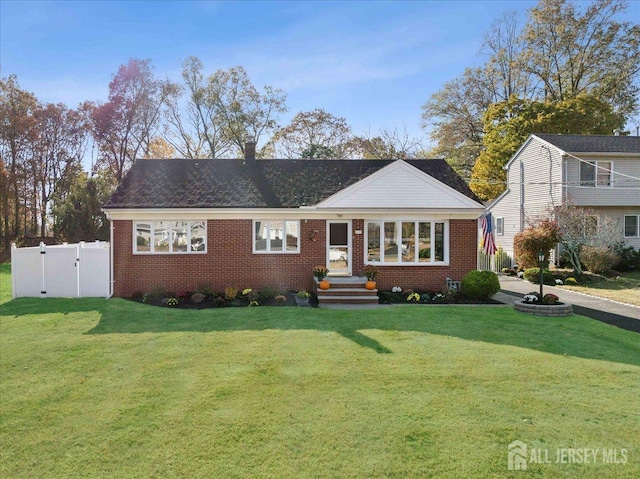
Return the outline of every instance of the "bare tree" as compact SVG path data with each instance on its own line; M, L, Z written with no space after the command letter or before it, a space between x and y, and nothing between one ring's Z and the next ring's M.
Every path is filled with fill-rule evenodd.
M382 128L377 135L373 136L370 134L365 136L355 137L354 140L358 145L362 157L366 159L408 159L417 157L418 152L422 150L423 144L420 138L410 136L404 124L401 132L396 126L392 129Z
M285 158L339 159L347 158L353 154L355 146L352 142L351 129L344 118L335 116L322 109L316 109L306 112L298 112L289 125L277 131L272 140L277 156Z
M95 107L91 115L93 132L100 151L98 163L107 168L115 181L120 182L130 166L137 157L145 156L148 152L149 144L159 127L161 109L168 100L177 94L177 86L166 80L157 80L153 73L150 60L131 59L126 65L122 65L109 84L109 102Z

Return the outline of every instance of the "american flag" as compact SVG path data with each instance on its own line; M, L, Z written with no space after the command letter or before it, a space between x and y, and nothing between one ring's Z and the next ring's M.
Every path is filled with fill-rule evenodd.
M480 223L482 229L484 252L487 255L494 255L497 249L495 243L492 226L492 217L491 213L488 213L481 218Z

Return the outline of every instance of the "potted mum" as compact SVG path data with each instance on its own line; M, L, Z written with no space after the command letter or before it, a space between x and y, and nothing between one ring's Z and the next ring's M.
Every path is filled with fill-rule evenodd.
M318 287L324 290L329 289L330 285L328 281L325 278L329 271L325 266L315 266L313 269L313 276L319 281Z
M367 265L363 271L363 275L367 278L367 282L365 284L365 289L372 290L376 288L376 278L379 273L379 269L373 265Z

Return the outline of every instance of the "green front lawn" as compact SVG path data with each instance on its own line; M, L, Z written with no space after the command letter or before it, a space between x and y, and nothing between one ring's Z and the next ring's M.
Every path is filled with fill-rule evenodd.
M563 285L562 288L623 302L640 306L640 271L623 273L614 278L605 278L601 281L579 285Z
M640 335L581 317L542 319L519 314L507 307L447 306L396 306L384 309L344 311L286 307L231 308L198 311L162 309L121 300L21 299L2 303L0 330L0 477L209 478L279 477L392 478L535 477L640 478ZM546 449L554 462L557 448L618 449L626 449L626 464L598 464L530 464L527 472L507 470L507 445L518 438L532 448ZM9 271L4 265L0 278L4 295Z

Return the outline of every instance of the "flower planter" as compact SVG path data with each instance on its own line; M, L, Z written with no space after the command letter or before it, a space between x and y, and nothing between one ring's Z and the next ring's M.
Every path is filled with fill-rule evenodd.
M551 305L536 303L528 303L522 300L519 300L514 303L514 309L517 311L538 316L549 317L558 317L569 316L573 314L573 310L571 304L563 303L559 303Z
M304 306L309 306L310 297L303 298L297 297L299 296L294 296L296 304L299 306L306 307Z

